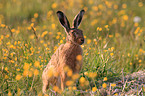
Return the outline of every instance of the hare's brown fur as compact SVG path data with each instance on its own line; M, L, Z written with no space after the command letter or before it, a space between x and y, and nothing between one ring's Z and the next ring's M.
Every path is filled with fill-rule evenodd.
M65 70L64 72L64 67L67 66L71 69L73 73L79 73L80 70L82 66L82 60L79 61L75 58L79 55L83 56L82 55L82 51L83 53L81 46L79 45L83 44L84 40L83 34L82 31L76 28L69 28L69 25L67 22L66 24L68 24L68 26L64 26L66 25L64 23L63 25L60 19L61 24L65 27L67 35L67 41L66 43L59 46L59 47L52 56L50 61L49 62L47 66L44 70L42 75L43 87L43 93L45 93L49 86L50 83L52 86L55 85L59 87L63 90L64 90L65 84L66 79L67 81L67 76ZM50 70L51 70L52 68L55 73L58 73L58 76L50 76L48 75ZM80 24L80 22L74 22L79 24L76 27ZM66 19L67 20L66 16L64 19ZM77 33L72 33L75 32Z

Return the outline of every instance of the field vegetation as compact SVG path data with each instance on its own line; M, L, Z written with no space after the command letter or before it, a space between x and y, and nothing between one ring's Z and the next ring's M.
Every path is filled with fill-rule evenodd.
M59 94L66 96L70 95L73 96L85 95L86 96L100 96L108 94L109 96L116 95L126 95L124 94L132 95L144 95L145 87L145 77L141 78L144 76L145 62L145 4L144 0L0 0L0 95L3 96L20 96L18 95L27 96L42 96L42 78L41 78L43 70L48 63L52 55L58 47L62 44L66 42L66 35L64 31L59 22L56 12L59 10L63 11L71 23L76 14L83 9L86 11L81 24L79 28L83 30L85 39L85 43L81 46L83 49L83 66L80 74L74 74L69 70L67 70L68 76L72 77L72 80L66 82L67 87L63 93L58 87L59 86L50 87L51 91L48 91L48 95L52 95ZM49 76L53 76L53 72L50 72ZM82 57L78 57L78 59L82 59Z

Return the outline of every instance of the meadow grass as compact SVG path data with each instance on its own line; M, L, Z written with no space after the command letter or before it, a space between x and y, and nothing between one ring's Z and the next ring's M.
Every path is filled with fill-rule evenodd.
M35 95L42 96L42 82L41 78L43 70L48 63L52 55L59 46L61 44L65 43L66 35L63 29L59 23L56 13L58 10L62 10L65 13L71 23L76 14L82 9L86 10L82 23L79 28L83 30L85 39L85 43L81 46L83 49L83 67L81 71L79 76L76 76L77 81L72 83L71 81L67 82L68 88L63 92L56 86L50 89L52 89L60 94L66 95L100 95L100 89L107 90L109 94L107 95L113 95L115 85L114 81L121 80L123 72L125 75L145 69L145 38L144 13L145 9L144 2L137 0L90 0L46 0L1 0L0 3L0 74L0 94L4 96L5 95L13 96L14 95ZM135 16L139 16L141 19L141 21L133 22ZM121 86L122 94L125 94L124 87ZM145 86L141 88L145 91ZM138 91L133 94L138 94L139 88ZM143 90L141 94L144 94ZM47 93L50 94L50 91ZM118 95L117 93L114 95Z

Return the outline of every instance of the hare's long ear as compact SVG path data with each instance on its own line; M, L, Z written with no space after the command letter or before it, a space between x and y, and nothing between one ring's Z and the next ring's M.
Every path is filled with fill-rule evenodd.
M79 28L78 27L80 24L82 20L83 16L85 12L84 10L81 10L79 14L75 16L73 23L73 27L75 28Z
M63 12L59 11L57 11L57 13L59 20L61 24L66 30L68 33L70 29L70 25L69 22L67 18L64 14Z

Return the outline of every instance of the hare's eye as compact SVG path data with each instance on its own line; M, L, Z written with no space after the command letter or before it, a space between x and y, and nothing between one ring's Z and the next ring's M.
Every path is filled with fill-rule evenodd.
M78 32L71 32L74 34L78 34Z
M72 34L76 34L76 32L72 32Z
M72 32L76 38L77 34L76 32Z

